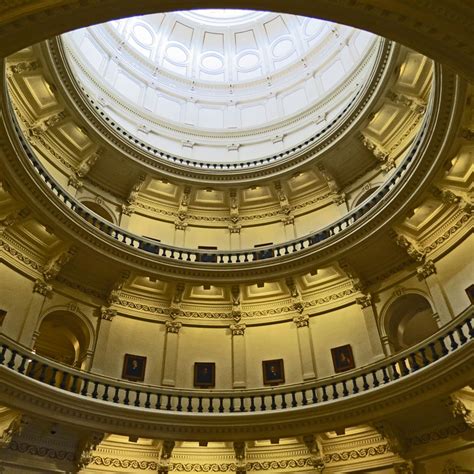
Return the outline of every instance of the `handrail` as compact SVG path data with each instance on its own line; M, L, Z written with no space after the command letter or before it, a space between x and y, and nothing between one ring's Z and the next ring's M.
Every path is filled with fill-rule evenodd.
M111 223L87 208L63 189L61 185L49 174L24 136L13 108L8 90L5 89L9 110L8 116L16 133L17 138L23 150L35 171L41 179L66 206L105 235L127 245L151 254L180 261L191 262L199 262L209 264L245 264L260 260L279 257L294 253L325 241L358 222L380 203L404 176L414 160L418 150L427 130L434 100L429 101L423 124L404 159L387 182L382 185L373 195L336 222L308 235L279 244L251 249L216 251L182 248L160 243L156 241L129 232Z
M454 320L439 331L417 345L373 364L354 370L308 383L261 389L245 390L187 390L169 389L138 383L131 383L75 369L40 356L16 343L5 336L0 336L0 365L24 377L31 378L60 390L69 392L87 398L115 404L169 412L210 413L249 413L282 410L316 405L358 395L411 376L416 372L436 364L442 359L472 343L474 332L472 324L474 309L472 305Z

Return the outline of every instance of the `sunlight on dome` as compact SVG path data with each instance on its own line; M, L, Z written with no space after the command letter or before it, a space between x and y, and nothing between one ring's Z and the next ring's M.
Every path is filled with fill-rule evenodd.
M247 160L259 155L262 144L271 142L274 149L284 142L278 137L285 137L286 144L303 142L334 119L367 81L376 62L381 39L367 32L314 18L270 12L232 9L210 9L173 12L126 18L70 32L61 36L66 58L85 91L106 107L103 114L148 144L170 153L179 153L183 145L193 158L209 162L240 161L240 147ZM240 130L246 130L245 147L239 135ZM215 132L230 134L235 138L216 136ZM197 139L189 140L190 131Z

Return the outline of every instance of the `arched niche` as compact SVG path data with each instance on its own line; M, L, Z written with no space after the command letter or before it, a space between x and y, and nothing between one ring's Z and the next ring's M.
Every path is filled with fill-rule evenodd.
M386 311L384 321L385 331L393 351L397 352L423 341L438 330L438 326L433 316L433 309L428 299L421 294L412 292L404 294L398 297L390 303Z
M94 201L89 200L85 200L81 202L85 207L86 207L107 221L115 224L115 220L112 213L110 211L100 204Z
M37 354L47 357L62 363L80 368L85 368L86 358L92 342L92 335L90 330L80 316L70 311L64 310L56 310L47 314L41 321L38 330L38 335L35 342L35 350Z

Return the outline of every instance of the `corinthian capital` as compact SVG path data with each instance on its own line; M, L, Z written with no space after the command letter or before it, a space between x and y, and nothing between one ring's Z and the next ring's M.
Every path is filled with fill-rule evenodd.
M229 326L233 336L243 336L245 332L246 326L245 324L233 324Z
M37 293L42 295L44 296L48 296L52 293L53 287L42 280L37 279L34 284L33 291L33 293Z
M356 303L359 305L363 308L370 307L372 302L372 298L370 294L365 294L359 297L356 297Z
M294 322L297 328L299 328L309 326L309 316L307 315L299 314L293 318L293 322Z
M431 275L436 273L436 268L434 263L432 260L428 260L421 266L417 268L417 274L418 278L420 281L425 279Z
M166 324L166 329L167 333L173 333L178 334L182 326L182 323L177 321L166 321L165 326Z

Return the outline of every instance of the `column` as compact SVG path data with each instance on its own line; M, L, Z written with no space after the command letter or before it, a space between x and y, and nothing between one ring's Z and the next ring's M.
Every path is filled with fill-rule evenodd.
M303 314L299 314L292 319L297 328L297 331L300 357L303 375L304 380L312 379L316 377L316 370L315 366L313 345L309 325L309 317Z
M356 302L361 308L364 318L369 344L371 349L372 355L375 360L384 358L386 353L384 351L377 323L376 316L372 303L372 298L370 294L366 294L356 298Z
M113 318L117 315L117 311L109 307L103 306L99 308L99 316L97 326L97 333L93 357L88 363L91 370L100 373L104 373L104 363L107 359L108 355L108 347L111 328Z
M181 322L175 321L166 321L166 336L164 356L164 364L162 384L166 386L175 386L176 382L176 375L179 339L179 332L182 326Z
M41 280L36 280L33 287L33 294L25 317L20 332L18 339L19 343L32 348L35 340L34 335L36 329L39 316L41 313L47 297L51 295L52 290L52 286Z
M423 265L417 268L418 277L420 281L424 280L426 284L433 303L436 314L433 316L439 327L443 326L452 320L453 314L451 307L445 293L437 276L434 262L428 259Z
M246 351L244 334L245 334L246 324L233 324L229 327L232 333L232 366L233 384L233 388L242 388L246 387Z

